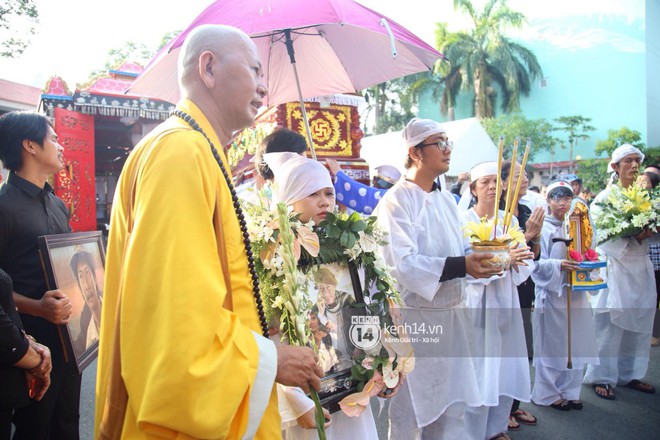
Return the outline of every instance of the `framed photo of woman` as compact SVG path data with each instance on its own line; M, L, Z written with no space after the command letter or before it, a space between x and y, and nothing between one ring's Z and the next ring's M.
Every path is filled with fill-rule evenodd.
M98 352L99 330L103 297L104 269L105 255L101 231L39 236L40 254L49 289L59 289L70 299L72 306L72 316L68 323L58 326L67 360L74 358L80 373L97 357Z

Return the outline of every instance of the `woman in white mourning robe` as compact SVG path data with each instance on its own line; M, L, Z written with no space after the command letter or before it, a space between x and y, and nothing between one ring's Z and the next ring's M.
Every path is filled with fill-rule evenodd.
M335 194L330 174L321 163L304 157L295 153L267 153L262 156L274 174L273 191L273 207L280 202L293 207L294 212L299 213L301 221L305 223L312 219L316 225L323 220L327 212L331 212L335 205ZM278 385L278 399L284 440L312 440L318 438L314 416L315 407L313 401L299 388ZM332 414L331 421L326 428L327 439L379 440L370 404L366 406L366 410L357 417L349 417L340 411ZM326 412L326 418L330 414Z
M571 291L571 324L572 368L567 368L568 352L568 340L567 287L571 271L578 269L578 263L567 259L566 243L552 239L568 239L564 217L570 208L573 197L571 186L568 182L555 182L548 187L547 196L550 212L545 218L541 238L541 255L532 277L536 287L535 311L533 315L534 355L535 378L531 401L538 405L548 406L560 410L582 409L583 404L580 399L583 371L587 363L599 364L592 314L587 292L579 291Z
M509 416L513 399L529 403L530 391L530 378L527 349L517 287L530 276L534 267L533 254L526 244L515 244L510 247L511 268L499 276L488 279L467 279L466 302L471 314L473 324L474 344L473 358L482 401L481 406L467 408L465 414L465 425L466 437L474 440L509 439L506 434ZM496 200L497 162L484 162L472 168L470 190L477 200L476 205L463 213L466 222L478 222L485 217L493 221ZM503 236L503 225L504 211L500 210L496 236ZM518 228L517 219L512 216L510 228Z

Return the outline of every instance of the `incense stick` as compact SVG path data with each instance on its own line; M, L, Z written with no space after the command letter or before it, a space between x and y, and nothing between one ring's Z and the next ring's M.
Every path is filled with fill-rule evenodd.
M509 172L509 180L507 186L506 201L505 205L503 229L503 233L505 232L504 229L506 226L506 218L510 208L510 204L512 204L511 198L512 194L513 173L515 170L516 158L519 139L517 137L514 141L512 154L511 159L511 166Z
M508 232L513 215L514 207L517 202L521 185L523 173L525 172L525 168L531 145L531 139L528 138L521 166L521 170L516 183L516 187L512 201L511 206L510 212L505 212L505 222L504 227ZM512 165L512 169L515 164L514 162Z
M496 239L496 233L497 225L499 214L499 207L501 195L501 176L503 156L504 137L500 135L499 141L498 160L498 164L496 180L496 201L494 211L493 241Z

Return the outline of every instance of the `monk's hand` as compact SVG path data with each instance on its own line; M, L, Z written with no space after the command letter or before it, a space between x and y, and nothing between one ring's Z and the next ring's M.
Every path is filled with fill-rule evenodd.
M309 393L310 387L316 390L320 389L320 380L323 376L323 371L317 363L318 359L311 348L307 347L297 347L286 345L279 345L277 348L278 363L275 381L283 385L299 387L303 389L305 393Z
M40 300L40 316L54 324L64 324L68 323L71 316L72 308L71 302L65 293L59 290L51 290L46 292Z
M492 276L502 274L501 270L498 268L491 267L487 261L495 256L490 253L473 253L465 256L466 264L466 273L470 275L474 278L489 278Z

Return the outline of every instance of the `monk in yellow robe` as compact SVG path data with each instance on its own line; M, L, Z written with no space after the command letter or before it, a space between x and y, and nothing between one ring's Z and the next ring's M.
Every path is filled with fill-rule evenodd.
M311 349L302 347L276 346L263 335L240 224L233 206L231 190L212 153L211 144L217 148L225 170L230 170L222 148L236 131L252 124L267 90L263 83L262 67L255 46L243 32L224 26L201 26L190 33L180 52L179 78L183 96L175 114L144 138L128 158L117 187L113 208L107 254L96 394L96 437L135 439L237 439L242 438L279 439L280 425L274 383L319 389L322 372ZM114 397L117 377L125 390L124 400L108 399L110 387ZM115 422L108 418L108 408L117 403L124 411Z

